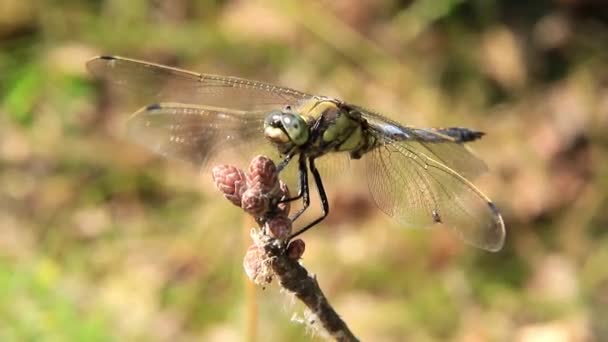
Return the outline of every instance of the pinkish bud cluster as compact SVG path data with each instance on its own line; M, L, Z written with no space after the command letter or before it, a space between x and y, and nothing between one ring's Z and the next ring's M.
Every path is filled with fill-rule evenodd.
M292 233L292 223L288 216L290 209L290 202L276 203L279 199L290 198L290 193L287 185L278 179L278 172L272 160L264 156L257 156L250 163L247 174L234 166L226 165L216 166L212 171L213 178L217 188L221 191L228 200L263 222L263 230L257 232L265 237L287 242ZM262 284L270 282L272 275L267 263L264 247L261 239L254 239L254 243L247 250L243 263L244 268L249 278L256 283ZM303 240L297 239L289 243L286 252L289 257L294 260L299 260L304 252L305 246ZM275 209L270 207L276 205Z
M230 165L221 165L213 168L212 172L213 178L217 188L223 193L226 198L234 204L243 208L245 211L254 216L260 217L270 210L270 199L280 199L285 194L289 193L287 186L278 180L278 173L275 165L272 160L264 156L257 156L250 164L248 169L249 173L245 174L242 170ZM290 209L288 203L282 203L277 208L286 215Z

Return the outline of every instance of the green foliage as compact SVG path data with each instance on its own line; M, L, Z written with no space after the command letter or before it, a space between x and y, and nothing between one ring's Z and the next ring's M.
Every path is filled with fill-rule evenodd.
M74 293L63 293L57 289L62 282L60 266L50 260L42 259L28 266L19 263L14 264L4 261L0 263L0 338L4 341L32 341L36 340L55 341L108 341L112 340L107 323L107 318L101 313L87 313L83 315L83 310L88 304L79 302L83 299L76 298Z
M11 119L23 125L31 125L34 114L34 109L42 94L45 82L42 69L39 65L31 64L25 66L13 74L14 83L9 86L10 90L6 95L3 101L4 110L7 111Z

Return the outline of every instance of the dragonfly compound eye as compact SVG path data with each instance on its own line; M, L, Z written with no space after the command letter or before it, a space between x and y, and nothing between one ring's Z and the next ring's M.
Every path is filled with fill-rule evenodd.
M309 132L308 125L304 119L300 115L289 113L284 113L281 117L281 122L285 131L291 140L294 144L299 146L304 144L308 141L309 137Z

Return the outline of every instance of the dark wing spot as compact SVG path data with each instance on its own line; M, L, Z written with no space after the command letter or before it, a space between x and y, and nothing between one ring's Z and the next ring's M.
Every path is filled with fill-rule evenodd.
M493 202L487 202L488 205L490 209L494 215L495 217L500 218L501 216L500 212Z
M146 107L146 110L149 111L158 110L162 108L160 104L156 103L155 104L151 104Z
M432 217L434 222L437 223L442 223L442 220L439 214L436 210L433 210L432 213Z

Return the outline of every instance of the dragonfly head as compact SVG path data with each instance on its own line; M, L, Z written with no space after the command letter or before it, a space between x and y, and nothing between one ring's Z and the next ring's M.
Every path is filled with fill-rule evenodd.
M286 111L274 110L267 115L264 124L264 133L267 139L277 145L282 152L286 152L297 146L301 146L307 142L309 138L309 125L300 115Z

